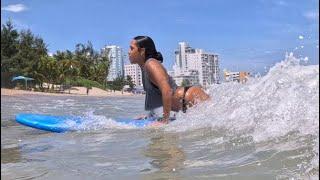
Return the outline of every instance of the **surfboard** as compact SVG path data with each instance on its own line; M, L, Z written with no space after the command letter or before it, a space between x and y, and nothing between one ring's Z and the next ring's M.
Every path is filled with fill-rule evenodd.
M56 132L60 133L61 132L72 131L79 130L79 127L84 124L85 120L87 122L91 120L87 118L89 117L71 116L63 116L51 115L37 114L25 113L21 113L16 115L15 120L19 123L23 125L47 131ZM145 127L156 121L157 118L149 117L151 118L147 118L139 120L138 120L131 118L120 118L114 119L115 122L120 125L128 125L141 128L141 127Z

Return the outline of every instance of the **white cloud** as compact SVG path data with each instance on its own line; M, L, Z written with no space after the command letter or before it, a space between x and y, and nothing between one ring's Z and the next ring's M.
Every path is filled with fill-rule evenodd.
M319 12L313 11L308 11L304 13L303 16L308 19L311 20L315 20L319 18Z
M1 8L1 10L13 12L21 12L27 10L27 7L25 5L21 4L11 4L13 5L9 5Z

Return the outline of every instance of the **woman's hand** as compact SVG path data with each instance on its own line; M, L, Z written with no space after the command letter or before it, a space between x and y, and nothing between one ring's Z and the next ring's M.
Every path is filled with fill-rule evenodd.
M137 116L133 119L138 120L142 120L147 118L149 116L145 115L141 115Z
M166 118L160 117L162 118L159 118L150 125L152 127L157 127L161 126L166 125L168 124L170 120L173 120L170 118Z
M163 118L159 118L157 121L160 123L164 124L168 124L169 122L169 118L167 118L161 117Z
M169 121L162 118L160 118L156 121L155 121L151 124L149 125L152 127L158 127L168 124Z

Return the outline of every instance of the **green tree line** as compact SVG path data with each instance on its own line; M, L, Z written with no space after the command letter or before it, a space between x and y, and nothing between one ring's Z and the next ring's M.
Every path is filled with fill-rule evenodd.
M71 52L70 50L62 51L58 51L52 56L48 56L48 46L41 37L35 35L29 30L22 30L19 32L14 27L10 20L1 26L1 76L9 82L4 84L9 84L12 77L20 75L34 78L36 83L42 88L44 82L52 84L65 84L85 86L96 86L102 88L107 87L106 80L109 70L110 62L106 53L95 51L90 40L85 44L79 43L75 45L75 51ZM116 81L111 83L108 87L112 89L119 89L123 87L123 85L128 84L123 78L118 78Z

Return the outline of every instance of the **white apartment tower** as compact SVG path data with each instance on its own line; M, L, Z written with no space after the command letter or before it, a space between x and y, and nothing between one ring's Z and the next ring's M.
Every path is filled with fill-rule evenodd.
M184 73L186 73L188 70L188 66L187 55L190 53L194 53L195 50L190 47L187 42L179 42L179 44L178 48L175 52L175 62L174 69L175 73L179 74Z
M128 75L129 76L132 78L133 83L137 86L143 86L142 83L142 73L141 69L138 64L127 64L129 65L124 65L124 69L125 79Z
M116 79L118 77L123 77L124 75L124 70L123 53L122 49L118 46L114 45L109 45L111 46L106 46L101 50L103 54L105 54L109 59L111 63L110 62L109 72L107 77L107 81L112 81Z
M189 46L186 42L180 42L178 48L175 52L175 56L176 58L175 63L173 68L174 70L174 78L177 84L181 85L183 81L187 81L191 85L200 85L205 87L211 84L220 82L219 73L219 64L218 55L211 53L207 53L203 51L205 50L199 49L194 49Z

